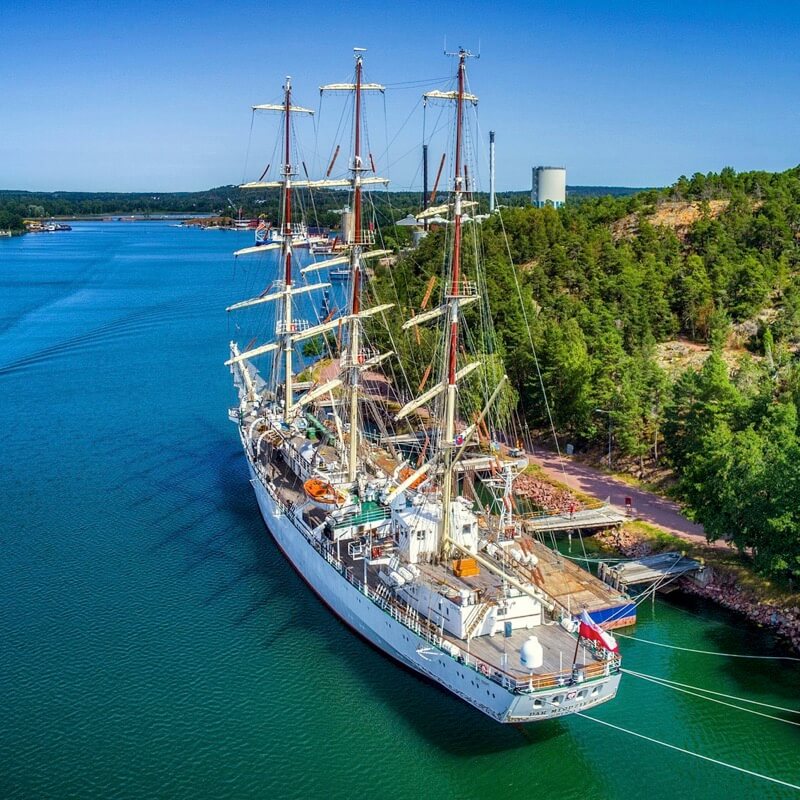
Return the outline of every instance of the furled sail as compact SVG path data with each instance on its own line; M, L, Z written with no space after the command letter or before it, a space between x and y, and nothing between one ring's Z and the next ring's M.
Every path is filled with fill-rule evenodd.
M286 289L283 290L247 300L234 304L226 308L228 312L276 300L285 297ZM291 295L297 295L316 290L330 287L331 283L319 283L315 284L288 289Z
M437 396L447 388L447 383L441 382L405 405L394 417L395 421L399 421L415 410L431 400ZM480 366L481 362L477 361L469 364L457 371L455 377L457 382L463 379Z
M278 249L282 246L279 242L277 243L272 243L244 248L234 252L234 257L259 253L267 252Z

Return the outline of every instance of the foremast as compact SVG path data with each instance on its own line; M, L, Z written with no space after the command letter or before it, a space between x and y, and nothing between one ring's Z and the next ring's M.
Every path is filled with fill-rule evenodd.
M244 352L232 347L232 357L225 365L240 364L251 358L278 350L283 354L283 420L290 423L294 408L293 369L293 354L295 341L292 298L295 294L326 286L322 284L294 289L292 273L293 266L292 195L294 170L291 163L292 147L292 114L313 115L313 110L292 105L292 92L291 77L287 75L283 89L283 102L279 104L264 104L253 106L253 111L273 111L283 114L283 160L280 180L276 182L260 182L245 184L240 188L278 188L281 192L281 240L279 244L247 248L236 252L236 256L262 253L279 246L281 251L282 278L277 291L237 303L227 309L228 312L271 301L280 301L281 311L275 333L275 341ZM243 374L247 372L247 366L242 366ZM248 387L248 396L252 393Z

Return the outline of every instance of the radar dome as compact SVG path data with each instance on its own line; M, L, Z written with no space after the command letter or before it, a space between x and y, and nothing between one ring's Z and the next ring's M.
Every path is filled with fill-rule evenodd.
M542 667L544 658L542 646L536 636L530 636L523 645L520 652L520 661L523 667L530 671Z

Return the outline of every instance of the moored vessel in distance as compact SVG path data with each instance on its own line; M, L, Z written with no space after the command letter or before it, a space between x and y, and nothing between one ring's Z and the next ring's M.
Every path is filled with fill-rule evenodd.
M551 595L536 582L536 556L526 547L526 534L512 503L513 482L521 467L520 459L484 446L482 431L499 416L496 403L508 380L482 381L479 408L467 408L463 394L469 375L481 376L487 350L472 345L494 340L481 263L461 263L465 237L474 236L477 222L465 222L464 208L474 205L465 177L465 113L478 99L466 89L467 50L457 52L456 89L426 92L425 102L443 102L454 109L455 139L451 196L443 212L450 215L443 271L434 303L403 319L402 330L412 337L421 326L435 326L432 367L422 385L403 384L389 367L397 357L384 318L395 308L392 298L376 298L368 289L366 264L387 255L373 220L366 220L364 191L384 184L365 145L362 95L384 92L384 86L363 80L363 51L356 48L353 80L321 87L322 93L346 93L353 99L352 148L346 176L298 180L293 157L293 118L314 113L294 102L291 81L286 78L282 103L256 107L282 115L282 163L278 179L244 184L247 189L278 189L281 194L281 221L265 244L238 252L249 257L277 253L277 274L264 274L265 292L230 305L229 312L244 314L253 307L276 309L267 336L243 348L231 341L228 361L238 392L238 405L232 409L261 515L276 542L296 570L338 617L384 653L434 682L500 723L539 721L582 711L614 698L620 679L620 659L615 640L580 610ZM294 218L294 192L347 188L351 198L351 225L336 255L299 266L294 252L308 229ZM331 288L316 276L335 269L347 272L347 307L311 321L296 316L300 299ZM326 351L328 369L313 372L310 382L295 374L306 345L313 341ZM424 423L426 440L421 452L413 459L393 443L399 436L418 433ZM466 496L461 477L467 468L480 479L484 501ZM463 329L464 308L478 310L484 329L467 337ZM386 398L371 388L376 381L392 388Z

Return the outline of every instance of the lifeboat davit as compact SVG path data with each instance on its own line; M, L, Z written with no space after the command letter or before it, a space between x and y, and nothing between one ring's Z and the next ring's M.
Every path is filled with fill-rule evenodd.
M329 483L318 478L310 478L304 482L303 487L306 495L314 505L323 510L332 510L342 507L347 500L346 496L337 490Z

